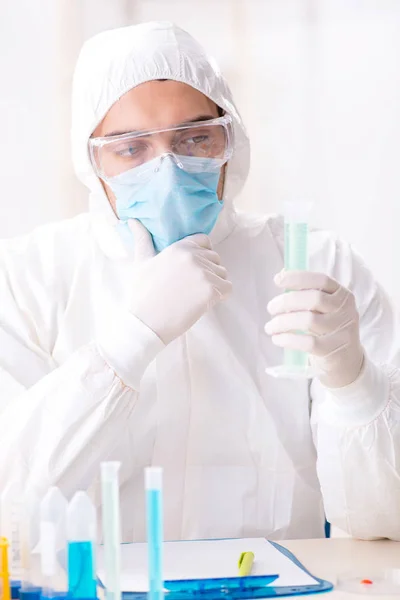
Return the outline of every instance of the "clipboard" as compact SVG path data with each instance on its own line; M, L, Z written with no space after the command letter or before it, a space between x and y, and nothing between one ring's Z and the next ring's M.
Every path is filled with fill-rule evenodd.
M251 598L273 598L316 594L330 591L333 587L332 583L316 577L309 572L291 552L276 542L262 540L266 544L271 544L274 549L301 570L304 585L278 585L279 574L275 571L270 574L264 572L260 575L256 573L249 577L212 577L185 579L176 578L168 580L168 573L166 573L165 590L165 600L221 600L229 598L236 600ZM122 591L123 600L147 600L149 594L145 591ZM177 542L184 545L191 542Z

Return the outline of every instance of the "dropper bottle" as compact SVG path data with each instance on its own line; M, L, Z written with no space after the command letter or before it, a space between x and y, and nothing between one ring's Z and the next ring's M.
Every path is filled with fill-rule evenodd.
M40 508L40 541L42 584L42 588L41 599L67 597L66 581L62 579L60 566L57 557L58 550L65 547L66 539L66 513L68 504L58 487L51 487L46 494L41 503Z
M68 569L68 592L69 598L90 600L97 597L95 562L96 528L96 509L85 492L79 491L73 497L69 505L67 512L67 537Z

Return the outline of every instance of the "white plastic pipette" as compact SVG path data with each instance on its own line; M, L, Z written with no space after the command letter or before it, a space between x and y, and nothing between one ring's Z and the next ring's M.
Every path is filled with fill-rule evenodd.
M117 462L103 462L101 466L102 500L102 513L103 535L105 558L105 576L106 596L107 600L120 600L121 596L120 581L120 550L121 536L119 488L118 473L121 463Z
M51 487L46 494L43 499L40 506L40 543L42 580L42 597L51 598L63 591L66 595L66 585L64 586L61 581L60 572L57 556L58 549L65 547L66 539L66 513L68 504L58 487Z

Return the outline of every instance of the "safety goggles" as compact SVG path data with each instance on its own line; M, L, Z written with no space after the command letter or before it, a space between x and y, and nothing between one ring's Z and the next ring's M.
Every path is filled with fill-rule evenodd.
M215 119L204 121L189 123L164 129L137 132L105 137L89 138L89 149L92 165L97 175L102 179L106 181L121 175L139 167L140 177L144 179L152 175L157 169L157 158L161 159L171 154L178 167L194 172L217 171L230 159L233 151L233 132L232 119L228 114Z

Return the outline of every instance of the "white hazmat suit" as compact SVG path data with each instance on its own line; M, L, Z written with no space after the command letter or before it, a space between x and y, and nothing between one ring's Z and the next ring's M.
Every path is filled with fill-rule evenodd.
M265 374L266 367L280 364L282 352L264 332L268 303L279 293L272 279L283 267L283 226L280 217L255 217L236 213L232 201L248 176L249 142L229 90L214 62L188 34L168 23L151 23L102 33L86 43L79 59L74 84L72 141L74 162L77 174L90 190L90 212L70 220L39 228L30 235L1 243L0 268L0 489L19 478L27 492L42 496L51 485L58 485L68 498L78 489L88 490L99 506L99 463L104 460L121 460L121 497L124 541L145 539L143 468L148 465L162 465L165 476L165 535L167 539L260 536L276 539L324 536L324 519L360 538L388 537L400 540L400 333L397 318L385 294L350 247L326 232L311 233L311 270L326 273L354 292L360 316L360 335L367 357L361 377L347 387L329 391L319 382L276 380ZM235 153L228 166L224 191L224 208L210 237L234 286L230 297L210 310L183 335L165 346L155 334L126 310L125 301L132 263L118 232L118 222L90 163L87 146L89 136L116 100L138 84L155 79L173 79L197 88L233 117L235 132ZM111 333L102 327L106 321L114 323Z

